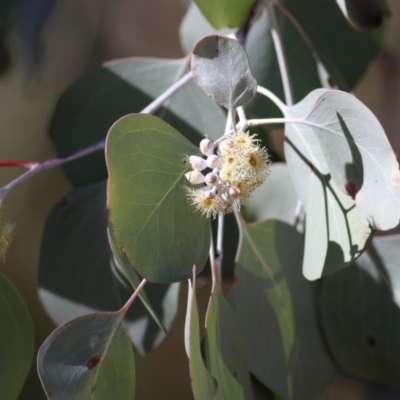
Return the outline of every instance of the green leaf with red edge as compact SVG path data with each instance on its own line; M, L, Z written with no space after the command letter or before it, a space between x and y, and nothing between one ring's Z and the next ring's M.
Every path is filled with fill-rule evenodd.
M150 281L162 283L180 281L191 277L193 265L196 265L198 273L203 268L207 259L210 242L210 222L189 204L183 186L188 183L184 175L188 168L183 161L186 155L199 154L199 150L189 142L176 130L158 118L153 116L136 114L127 116L116 122L111 128L107 139L106 154L109 177L108 203L113 231L118 244L122 247L129 261L142 276Z
M28 311L22 299L17 291L7 278L0 273L0 324L1 328L0 339L0 399L16 400L24 383L34 357L34 328Z
M95 398L100 400L113 398L121 400L130 400L134 398L135 386L135 370L133 349L129 338L124 328L122 311L121 312L107 313L90 314L70 321L56 329L46 340L39 350L37 359L39 375L48 398L56 400L85 400L89 398Z

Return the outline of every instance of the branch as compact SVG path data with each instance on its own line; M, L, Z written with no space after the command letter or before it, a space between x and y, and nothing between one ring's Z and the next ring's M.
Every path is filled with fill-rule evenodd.
M268 11L269 16L271 23L271 32L278 61L279 67L281 74L283 88L287 105L289 106L293 105L293 101L289 75L286 63L285 56L279 30L279 26L276 17L274 6L270 0L266 0Z
M105 139L90 145L67 156L47 160L39 162L33 161L9 160L0 161L0 167L10 166L19 167L24 167L29 170L6 185L0 188L0 204L2 203L9 192L37 174L43 171L75 160L88 155L97 151L103 150L105 146ZM146 114L150 114L156 112L163 104L167 100L171 97L191 80L192 76L191 72L189 72L181 78L140 112Z

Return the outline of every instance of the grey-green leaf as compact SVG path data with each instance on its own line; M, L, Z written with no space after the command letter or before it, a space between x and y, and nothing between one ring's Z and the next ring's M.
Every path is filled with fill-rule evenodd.
M333 91L319 91L320 95L308 115L304 117L304 122L310 125L318 137L330 174L340 190L354 199L363 221L367 226L371 226L376 229L387 230L396 226L400 218L400 172L395 153L391 147L382 127L371 111L351 94Z
M0 272L0 323L1 329L0 338L0 399L16 400L28 373L34 357L34 328L28 311L22 299L17 291L9 281Z
M90 398L104 400L112 398L122 400L130 400L134 399L135 379L134 356L130 340L123 326L123 314L119 312L113 313L101 313L84 316L71 321L57 328L46 340L41 347L38 354L38 372L44 388L49 399L56 400L85 400Z
M400 247L400 239L398 235L392 237L376 238L366 252L356 261L356 265L340 274L325 278L322 285L322 297L321 310L322 324L328 344L337 362L347 371L364 379L385 382L400 389L400 360L397 356L400 352L400 278L399 273Z
M190 278L193 265L197 265L197 273L203 268L207 259L210 242L210 223L188 203L183 186L188 183L184 175L187 170L184 160L185 156L199 153L198 149L188 142L180 133L157 117L137 114L124 117L114 124L108 135L106 151L108 169L110 177L108 196L112 226L115 237L130 262L143 277L151 281L161 283L178 281Z
M185 324L185 346L189 361L189 366L193 393L196 400L209 400L213 399L217 391L217 385L215 379L211 376L206 367L201 353L200 342L199 319L197 303L195 293L190 280L188 283L188 297Z
M243 243L238 264L235 271L236 281L229 295L229 300L238 318L243 335L250 370L258 380L285 399L297 400L316 399L330 386L335 367L328 353L323 336L320 330L317 311L317 284L306 281L301 274L301 265L304 243L304 238L295 228L279 221L269 220L267 221L243 226Z
M295 106L286 108L285 115L290 118L299 118L300 123L294 123L286 124L285 135L285 153L287 163L293 183L306 211L307 218L305 251L303 266L303 272L306 277L311 280L317 279L324 275L337 271L346 267L362 253L372 233L372 229L363 222L362 216L354 200L340 191L335 181L331 178L333 173L328 160L329 156L323 149L314 125L305 120L320 97L328 91L320 89L312 92ZM332 148L332 154L337 150ZM315 240L320 243L317 247Z
M285 163L278 162L271 165L271 173L267 180L260 187L255 190L248 202L241 211L248 222L260 221L268 218L278 219L291 225L295 218L296 207L298 202L297 195L290 177L289 171Z
M206 358L208 368L213 377L217 380L218 386L218 390L214 400L249 400L253 399L249 372L244 347L244 343L241 334L238 322L230 306L219 290L215 289L211 296L207 314L205 348Z
M242 45L236 40L224 36L210 35L203 38L197 42L193 50L191 65L194 80L211 98L221 105L230 110L243 105L251 100L255 95L257 88L257 82L251 72L248 57L246 52Z
M58 204L55 205L46 222L41 247L39 265L39 295L43 305L49 315L56 324L61 324L73 318L96 311L115 311L123 306L132 293L132 287L136 287L141 278L136 273L130 265L123 270L131 273L128 278L136 277L136 281L127 280L113 269L118 262L111 252L107 234L106 189L106 182L101 182L74 190ZM154 284L148 283L139 296L142 301L136 300L125 315L125 323L136 349L143 353L149 352L163 340L176 315L178 300L178 286Z

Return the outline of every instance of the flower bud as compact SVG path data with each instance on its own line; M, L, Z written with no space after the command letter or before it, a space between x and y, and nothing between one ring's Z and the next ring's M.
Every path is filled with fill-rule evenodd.
M234 199L236 198L238 194L237 190L233 189L235 188L230 187L229 190L229 195Z
M205 181L205 177L204 176L201 172L194 170L195 171L191 171L185 174L185 176L190 183L195 184L199 184L204 182Z
M215 193L211 190L204 192L204 197L207 199L211 199L215 197Z
M218 182L218 175L213 172L209 173L205 176L205 182L209 185L216 185Z
M210 139L206 138L200 142L200 150L204 155L208 156L212 154L213 154L214 146L213 142Z
M206 160L207 166L212 169L216 168L218 164L219 159L217 155L211 154Z
M190 156L189 159L189 161L193 169L197 171L201 171L205 169L207 166L206 160L200 157L196 156Z

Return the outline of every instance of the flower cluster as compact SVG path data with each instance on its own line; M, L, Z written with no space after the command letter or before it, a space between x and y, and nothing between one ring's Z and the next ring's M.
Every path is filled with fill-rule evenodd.
M247 132L237 132L228 136L217 145L207 138L200 141L200 150L207 158L188 156L188 162L193 170L184 174L191 184L205 184L199 189L186 188L188 200L207 217L215 216L219 213L223 214L231 211L234 203L239 207L247 201L254 190L263 183L269 174L269 164L267 150L259 146L259 140ZM201 173L207 168L211 170L206 174ZM218 154L213 154L215 149Z

